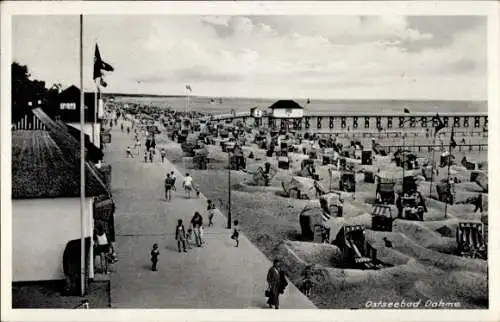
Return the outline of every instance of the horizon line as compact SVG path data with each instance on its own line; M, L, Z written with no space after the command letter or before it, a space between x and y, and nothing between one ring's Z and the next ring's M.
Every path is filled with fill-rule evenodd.
M289 97L285 98L281 97L262 97L240 96L222 96L192 95L188 96L192 98L235 99L249 99L272 100L305 100L310 99L312 103L313 100L320 101L336 100L337 101L444 101L467 102L488 102L488 99L457 99L435 98L337 98L333 97L329 98L318 98L314 99L310 97ZM172 98L184 98L189 95L170 94L130 93L109 93L101 92L103 96L145 97Z

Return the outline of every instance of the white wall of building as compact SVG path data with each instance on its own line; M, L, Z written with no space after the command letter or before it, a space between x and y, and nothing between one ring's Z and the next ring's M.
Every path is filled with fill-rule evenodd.
M41 198L39 199L12 200L13 245L12 260L12 272L13 282L28 281L55 280L64 279L63 262L63 253L67 243L72 240L81 238L80 198L63 198L49 199ZM85 215L86 224L85 231L86 237L92 237L93 229L93 198L86 198ZM90 277L93 278L93 257L91 252Z
M272 110L272 116L278 118L299 118L303 117L303 114L304 110L299 108L285 109L279 108L277 108Z
M101 124L99 123L91 124L93 123L85 123L84 128L84 133L88 135L95 146L100 147L100 134ZM67 123L68 125L80 130L80 123Z

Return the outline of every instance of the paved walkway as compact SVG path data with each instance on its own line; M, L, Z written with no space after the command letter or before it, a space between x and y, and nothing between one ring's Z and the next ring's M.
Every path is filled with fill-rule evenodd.
M105 153L105 161L112 165L112 192L116 205L115 222L119 262L113 265L111 276L111 307L121 308L266 308L264 292L266 286L265 277L271 264L265 256L241 234L239 248L234 247L234 243L230 238L231 231L223 227L227 221L220 213L215 216L215 227L205 228L205 238L207 245L202 248L194 248L185 253L178 253L174 233L177 219L183 219L186 229L194 212L198 210L207 222L206 203L204 198L188 200L184 198L184 191L180 188L183 174L177 173L178 190L171 202L164 201L163 182L166 171L176 170L168 160L162 164L159 157L152 163L144 163L142 154L133 159L125 157L126 146L132 146L132 135L123 134L117 126L112 132L112 144ZM280 298L281 308L315 308L308 298L298 291L293 285L289 284L284 295ZM150 269L150 249L155 241L160 246L159 271L153 273Z

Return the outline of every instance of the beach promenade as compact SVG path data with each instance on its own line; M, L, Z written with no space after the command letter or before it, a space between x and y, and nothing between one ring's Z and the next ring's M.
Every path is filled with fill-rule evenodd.
M238 248L234 247L234 242L230 239L231 231L225 228L226 220L219 212L215 217L215 227L206 227L204 235L206 242L205 247L189 249L187 253L178 253L175 238L175 227L178 219L182 219L187 229L194 212L199 211L207 223L206 202L204 198L185 199L183 190L181 186L183 174L177 172L177 190L172 201L168 202L164 200L163 180L167 171L176 171L173 165L167 160L163 163L157 153L154 163L144 163L143 154L130 158L125 158L126 146L132 146L132 136L121 132L118 125L112 131L112 144L105 153L105 161L112 165L112 191L116 206L115 220L116 242L119 262L113 265L111 276L111 305L115 308L222 308L243 309L266 308L264 293L266 286L266 275L271 263L246 237L240 234L240 244ZM311 301L290 283L280 300L282 309L294 309L315 308ZM158 243L160 252L158 272L151 271L150 253L153 243ZM169 143L158 142L158 147Z

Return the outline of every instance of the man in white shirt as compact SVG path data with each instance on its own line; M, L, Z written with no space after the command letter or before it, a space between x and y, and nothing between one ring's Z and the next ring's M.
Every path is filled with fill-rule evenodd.
M190 176L188 172L184 178L183 183L183 187L185 190L186 198L190 199L190 195L192 188L192 180L193 180L191 176Z

